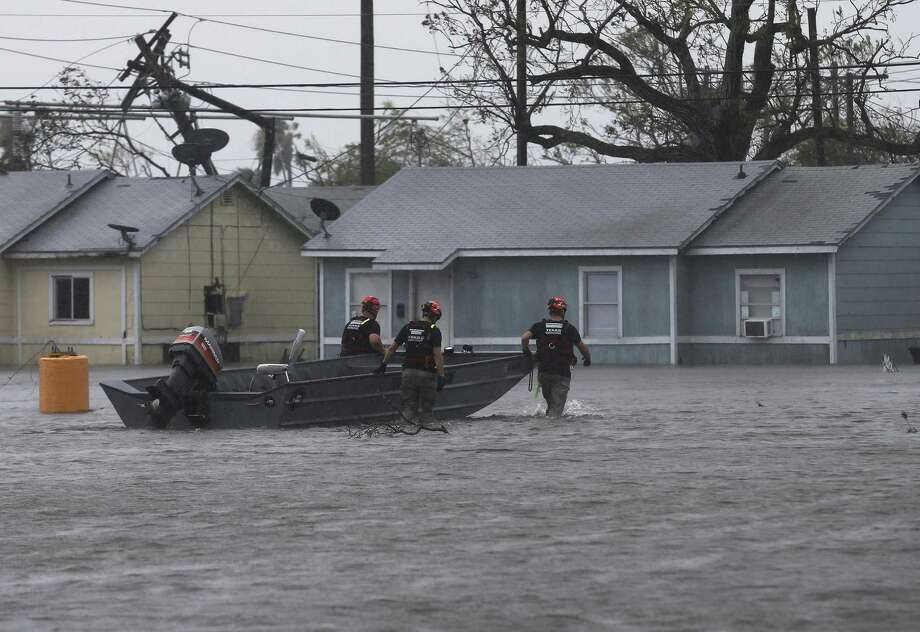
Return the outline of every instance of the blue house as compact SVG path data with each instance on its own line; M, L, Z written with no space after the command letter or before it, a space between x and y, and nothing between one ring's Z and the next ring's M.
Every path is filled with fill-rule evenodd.
M386 340L430 297L441 301L446 311L441 327L448 344L471 344L480 349L517 349L522 330L545 314L546 297L559 293L569 298L569 319L579 327L597 362L641 364L714 363L823 363L877 361L884 352L903 360L920 333L920 300L914 300L920 279L920 248L911 244L913 230L920 230L920 191L916 169L901 166L799 169L769 161L743 163L649 164L457 169L404 169L357 204L330 228L331 237L316 236L304 246L302 255L319 258L321 349L326 358L337 355L340 329L363 295L374 294L384 302L379 317Z

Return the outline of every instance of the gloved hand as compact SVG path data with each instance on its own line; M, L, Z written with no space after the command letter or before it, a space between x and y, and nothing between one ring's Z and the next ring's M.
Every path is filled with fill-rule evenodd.
M588 367L591 365L591 361L592 362L590 357L583 357L583 366Z
M444 376L438 375L437 378L437 384L436 391L438 392L442 391L445 385L446 381Z
M386 371L387 367L387 363L381 362L381 363L373 372L374 374L383 375Z
M576 366L578 361L576 356L573 354L571 357L570 361L570 365L573 367Z

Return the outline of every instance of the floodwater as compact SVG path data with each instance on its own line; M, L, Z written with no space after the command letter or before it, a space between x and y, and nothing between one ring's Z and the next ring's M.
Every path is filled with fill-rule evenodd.
M920 366L886 374L877 367L588 368L576 372L568 418L543 419L525 381L477 419L451 422L450 432L354 440L341 430L155 432L124 430L99 389L93 388L91 414L54 416L38 415L36 374L20 373L0 394L0 630L887 630L917 630L920 617L920 500L917 493L920 433L908 434L901 410L920 419ZM93 380L122 375L122 370L94 370Z

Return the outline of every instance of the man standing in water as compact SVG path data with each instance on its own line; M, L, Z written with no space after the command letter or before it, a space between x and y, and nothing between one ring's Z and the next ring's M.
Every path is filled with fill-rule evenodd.
M376 353L383 354L385 350L380 337L381 328L376 318L380 308L380 300L373 296L364 296L361 302L362 313L353 317L345 326L342 335L340 356L347 356L361 354Z
M443 356L441 348L442 335L436 324L442 315L440 303L431 299L422 306L423 320L410 322L403 327L385 353L381 364L373 373L381 374L385 373L388 362L402 344L406 344L406 350L402 373L401 392L402 414L406 421L413 421L418 417L417 423L423 425L433 421L433 408L437 392L441 391L445 385Z
M547 405L547 416L559 417L563 414L570 386L571 376L570 367L578 363L572 348L577 347L581 353L584 366L590 366L591 360L590 351L582 340L578 330L565 319L567 303L563 296L553 296L547 303L549 318L533 324L521 337L523 353L531 358L529 342L532 337L536 340L537 350L538 381Z

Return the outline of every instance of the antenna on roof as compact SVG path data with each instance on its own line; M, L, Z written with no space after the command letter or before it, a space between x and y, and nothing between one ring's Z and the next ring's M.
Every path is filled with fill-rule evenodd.
M194 195L199 196L203 194L195 179L195 168L199 165L203 165L209 162L212 154L226 146L229 141L229 135L222 130L214 128L204 128L187 131L184 136L186 142L174 146L171 152L174 158L179 162L189 167L190 175L195 191Z
M107 227L117 230L121 233L121 238L127 245L128 253L132 250L135 245L135 233L137 233L139 228L130 226L111 223Z
M341 212L338 206L331 201L321 198L313 198L310 202L311 209L316 216L320 218L321 222L321 226L325 239L330 237L325 225L326 221L334 221L340 217Z
M747 175L744 171L743 167L743 163L739 165L739 169L738 173L734 176L734 179L743 179L747 177Z

